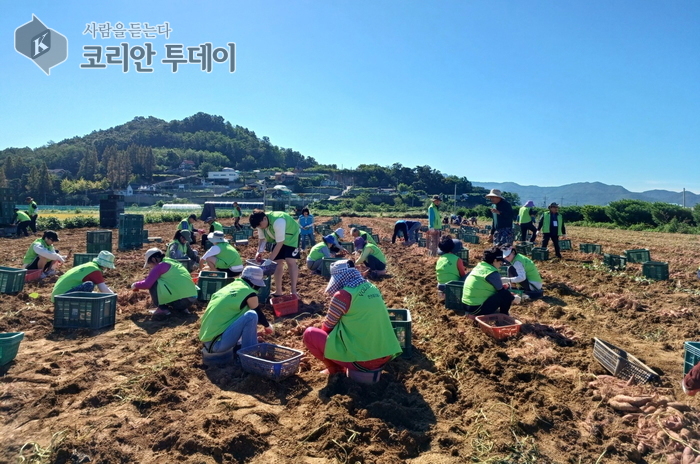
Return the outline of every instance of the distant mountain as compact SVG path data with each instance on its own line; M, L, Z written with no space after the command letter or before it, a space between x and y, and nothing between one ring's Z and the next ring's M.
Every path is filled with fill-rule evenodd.
M538 207L542 207L554 201L564 206L589 204L594 205L606 205L611 202L623 199L633 199L651 202L663 202L683 205L683 193L664 190L652 190L641 192L631 192L621 186L604 184L599 182L590 182L576 183L555 187L524 186L510 182L501 183L491 182L479 182L473 181L472 185L490 189L499 189L506 192L517 193L522 201L533 200ZM691 207L700 202L700 195L686 191L685 196L685 205Z

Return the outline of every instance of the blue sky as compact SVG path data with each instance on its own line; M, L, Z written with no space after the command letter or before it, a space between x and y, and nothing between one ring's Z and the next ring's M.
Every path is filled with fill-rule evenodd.
M514 182L526 185L555 186L574 182L599 181L639 191L657 188L700 192L696 167L700 140L700 2L694 1L397 1L269 1L243 2L128 1L114 2L4 2L0 16L0 147L41 145L121 124L139 115L178 120L202 110L269 137L274 144L295 149L322 162L352 167L362 163L425 165L475 181ZM13 49L14 29L31 20L33 15L68 38L69 58L46 75L33 63ZM84 45L142 44L151 40L157 53L152 74L123 73L118 65L102 70L79 69ZM223 48L229 41L237 44L237 70L231 75L225 65L216 65L209 75L191 63L176 73L162 63L166 42L195 46L206 41ZM87 23L170 22L170 39L95 39L83 33Z

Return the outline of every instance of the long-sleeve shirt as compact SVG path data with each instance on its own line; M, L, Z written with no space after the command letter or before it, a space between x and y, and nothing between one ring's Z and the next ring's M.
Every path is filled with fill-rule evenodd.
M156 284L157 280L164 274L170 270L171 265L166 262L161 262L152 268L148 275L146 279L135 283L133 287L137 289L141 289L145 290L149 289Z
M507 282L512 284L524 282L526 279L526 271L523 264L519 261L514 261L509 268L508 274L508 278L501 278L501 282ZM528 282L531 288L527 290L542 290L542 282Z
M493 221L492 226L494 230L499 229L508 229L513 227L513 219L514 213L512 207L508 201L501 199L497 204L492 205L499 213L493 213Z
M502 289L503 289L503 284L499 272L492 272L492 273L487 276L486 276L485 280L493 286L498 291Z
M47 260L65 262L64 258L57 253L58 252L53 252L45 248L39 243L34 243L32 246L34 252L41 257L49 259Z
M396 221L392 238L392 243L395 243L397 237L399 232L401 232L406 240L408 240L408 233L411 228L416 224L420 224L420 222L416 221L398 220L400 221Z
M361 255L359 257L356 261L356 264L362 264L371 254L375 253L369 249L372 247L365 246L362 251Z
M313 230L313 226L314 220L313 215L307 215L309 216L299 215L300 233L302 235L313 235L314 231Z

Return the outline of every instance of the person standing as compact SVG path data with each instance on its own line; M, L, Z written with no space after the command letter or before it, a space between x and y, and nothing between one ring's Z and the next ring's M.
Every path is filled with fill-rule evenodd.
M309 246L312 247L316 244L315 242L313 225L314 221L314 217L310 213L309 209L306 207L304 207L300 216L299 215L300 237L300 246L301 250L305 250L307 241L309 242Z
M395 243L396 239L399 234L402 234L404 238L404 243L407 247L418 241L418 233L421 226L421 223L417 221L400 220L396 221L392 238L392 243Z
M559 243L559 237L565 238L566 232L563 216L559 212L559 205L553 201L548 207L548 211L544 213L538 225L537 229L542 231L543 235L542 242L542 247L547 249L550 238L554 246L555 252L557 258L562 258Z
M17 226L17 237L21 237L22 232L26 238L29 236L28 228L31 224L31 219L29 215L23 211L21 211L17 208L14 208L14 215L12 223Z
M32 197L28 197L25 199L29 202L27 211L31 221L30 227L32 230L32 232L36 234L37 231L36 224L38 216L38 204L34 201Z
M493 217L491 233L493 245L498 247L507 246L512 246L514 236L513 229L513 219L514 213L511 205L502 195L501 191L497 189L493 189L486 196L491 202L493 206L491 210Z
M438 244L440 240L441 228L442 228L439 207L441 203L441 199L439 195L434 195L432 198L432 202L428 208L428 224L429 228L426 243L430 256L437 256Z
M535 242L537 233L537 227L534 225L536 214L534 207L534 203L532 200L528 200L525 205L520 208L519 211L517 221L519 223L521 232L521 240L526 241ZM528 230L533 234L528 241Z
M282 280L284 269L283 262L287 264L290 278L291 294L298 297L297 288L298 275L299 271L297 261L301 256L298 248L300 228L298 222L287 213L276 211L266 213L264 210L254 210L249 219L251 227L258 229L259 247L255 259L260 261L268 240L276 244L270 253L269 259L278 263L274 275L276 293L270 296L282 296Z
M238 203L239 202L234 202L233 205L233 214L234 222L233 226L237 229L235 230L240 230L243 228L240 224L240 219L242 215L242 211Z

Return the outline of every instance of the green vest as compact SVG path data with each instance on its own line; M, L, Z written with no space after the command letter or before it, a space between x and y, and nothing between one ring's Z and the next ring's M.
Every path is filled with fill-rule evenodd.
M369 243L370 243L374 245L377 245L376 241L373 239L372 235L368 233L365 231L360 231L360 236L362 236L368 244Z
M54 247L47 245L43 239L36 239L30 246L27 251L23 259L23 264L26 265L31 264L39 255L34 251L33 246L38 243L44 248L49 251L54 252Z
M181 252L182 256L187 257L187 243L183 244L178 240L172 240L168 245L168 249L169 251L174 244L176 249L177 249ZM181 258L179 259L183 259L185 258Z
M316 261L316 260L324 258L325 256L321 251L324 247L328 247L327 246L325 242L319 242L312 247L307 258L309 260Z
M83 279L89 274L96 271L100 271L100 267L93 261L89 262L72 268L60 277L56 283L52 292L51 301L54 301L54 297L57 295L61 295L83 283Z
M434 219L432 224L429 224L429 227L435 229L440 230L442 226L439 210L434 203L431 203L429 207L428 206L429 214L429 219L430 217L430 211L433 210L434 215Z
M199 335L200 342L206 342L211 341L223 332L243 314L251 308L245 306L241 308L243 302L250 296L257 293L246 282L240 279L235 279L233 282L225 286L213 294L201 319L201 325Z
M460 275L457 266L457 262L460 258L456 255L452 253L446 253L439 257L436 264L436 270L437 282L440 284L444 284L451 281L460 280Z
M184 298L197 297L197 289L190 275L185 267L177 261L169 258L164 258L163 262L170 264L170 269L159 277L156 283L158 299L159 304L167 304Z
M530 207L523 206L519 209L518 222L521 224L526 224L532 221L532 219L529 214Z
M229 243L222 242L215 245L219 247L220 251L216 256L216 265L217 269L227 269L233 266L242 266L242 260L238 251Z
M36 203L37 202L32 201L29 205L28 207L28 211L30 216L34 215L38 207Z
M236 218L241 217L241 212L238 208L234 207L233 210L233 217Z
M543 220L542 233L550 233L551 217L551 213L548 211L543 214ZM563 235L562 231L563 223L563 218L561 213L557 213L557 222L558 234L559 236Z
M385 256L379 247L373 244L369 243L368 243L364 246L369 250L368 254L374 256L379 259L379 261L385 264L386 264L386 260Z
M401 347L394 332L383 297L377 287L368 281L354 288L342 288L353 297L347 313L343 315L328 336L324 352L324 356L329 359L345 362L356 362L369 361L388 356L394 356L402 352Z
M542 282L542 279L538 270L534 262L527 257L517 253L513 260L522 263L526 273L526 278L528 282Z
M17 222L20 222L31 221L31 219L25 212L21 211L17 211Z
M285 236L284 245L286 245L294 248L298 248L300 228L299 224L288 214L284 212L275 211L266 213L268 220L268 227L263 230L266 242L276 243L274 228L274 222L281 218L285 220Z
M179 224L177 228L179 230L188 230L191 232L195 231L194 230L194 225L189 223L188 219L183 219Z
M481 260L469 274L464 283L463 290L462 303L472 306L479 306L485 302L490 296L496 293L496 289L491 284L486 281L486 277L490 274L498 271L495 267Z
M212 226L214 231L219 231L223 232L223 228L222 224L217 221L215 221L210 225Z

